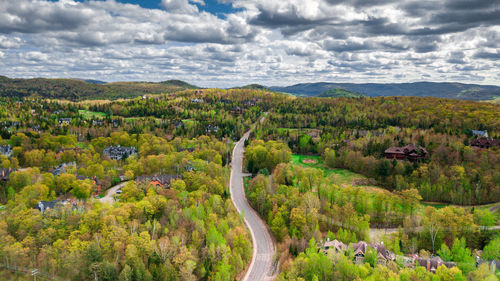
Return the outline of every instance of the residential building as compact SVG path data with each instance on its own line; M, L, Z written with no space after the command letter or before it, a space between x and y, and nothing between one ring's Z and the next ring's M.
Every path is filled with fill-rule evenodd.
M11 146L7 144L8 145L0 145L0 153L8 157L10 157L12 153L12 148Z
M182 179L181 175L148 175L144 176L141 176L137 177L136 182L139 183L149 183L147 184L153 185L157 187L167 188L167 189L171 187L171 183L173 180Z
M457 265L453 262L445 262L438 256L430 258L418 258L415 260L416 266L421 266L425 267L427 271L431 272L435 272L440 265L443 265L449 268L455 267Z
M110 146L105 148L104 150L104 154L110 158L116 160L122 160L127 158L131 156L132 155L137 154L137 149L134 147L123 147L119 145L117 146Z
M499 144L498 140L490 138L484 137L479 137L471 141L471 147L482 148L488 149L495 146L499 145Z
M407 159L411 161L416 161L418 160L427 158L427 150L423 147L412 144L410 144L403 147L391 147L385 150L384 154L387 159L395 159L400 160Z
M483 137L488 138L489 136L487 130L472 130L473 135L475 135L479 137Z

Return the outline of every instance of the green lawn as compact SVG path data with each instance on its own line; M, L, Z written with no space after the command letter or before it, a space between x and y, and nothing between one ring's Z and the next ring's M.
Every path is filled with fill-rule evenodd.
M317 168L323 170L325 176L332 178L333 183L334 181L338 186L345 185L351 185L354 180L367 178L364 176L345 169L332 169L325 166L321 157L316 155L310 155L292 154L292 163L298 165L306 167ZM308 159L315 160L315 163L306 163L303 161Z
M106 118L107 114L103 112L97 112L85 110L79 110L79 115L86 119L102 119Z

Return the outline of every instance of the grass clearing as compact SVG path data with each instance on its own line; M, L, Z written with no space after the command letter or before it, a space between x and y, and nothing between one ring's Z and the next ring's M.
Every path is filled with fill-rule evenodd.
M102 119L106 118L107 114L103 112L97 112L85 110L79 110L79 115L80 115L85 119Z
M325 166L321 157L317 155L310 155L292 154L292 164L299 165L305 167L315 168L323 170L325 176L331 178L333 182L340 186L345 185L352 185L354 180L359 180L366 179L366 177L360 174L344 169L332 169ZM370 187L371 188L377 188L375 187Z

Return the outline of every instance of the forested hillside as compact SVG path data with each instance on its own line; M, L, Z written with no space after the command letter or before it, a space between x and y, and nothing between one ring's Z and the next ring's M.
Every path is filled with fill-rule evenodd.
M289 93L301 96L317 96L331 89L341 89L373 97L382 96L405 96L428 97L447 98L469 100L491 100L500 97L500 87L496 86L480 85L456 83L440 83L428 82L406 83L390 83L386 84L368 83L362 83L358 84L350 83L331 83L321 82L319 83L305 83L282 87L270 87L270 89L275 91Z
M277 243L276 266L279 280L496 280L495 271L489 266L499 257L500 193L500 104L462 100L412 97L300 98L251 87L247 89L191 89L129 99L73 102L39 98L0 98L0 264L0 280L27 280L32 277L20 272L38 269L40 278L75 280L241 280L252 257L252 238L233 205L228 187L231 153L234 144L249 128L254 128L246 144L244 166L249 175L245 180L246 198L268 226ZM121 88L120 82L102 86ZM80 86L82 81L68 80ZM66 91L78 91L69 86Z
M0 96L9 97L19 97L38 96L43 98L58 99L65 99L75 101L91 99L108 99L131 98L148 94L155 94L166 93L195 88L196 87L179 80L174 80L157 83L145 82L135 82L99 83L87 82L82 80L72 79L47 79L43 78L27 79L11 79L0 75Z

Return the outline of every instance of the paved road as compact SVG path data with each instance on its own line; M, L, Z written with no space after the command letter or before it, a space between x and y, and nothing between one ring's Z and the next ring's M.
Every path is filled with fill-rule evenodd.
M265 224L254 210L249 206L244 192L242 167L243 163L244 142L248 138L249 132L247 132L236 144L233 151L231 166L230 188L231 198L238 212L243 213L245 222L249 229L252 235L253 247L253 255L251 263L243 281L249 281L274 280L274 255L276 251L274 241Z
M114 186L107 190L106 195L98 200L105 203L113 204L115 200L114 201L114 197L117 191L123 187L128 182L123 182L119 184Z

